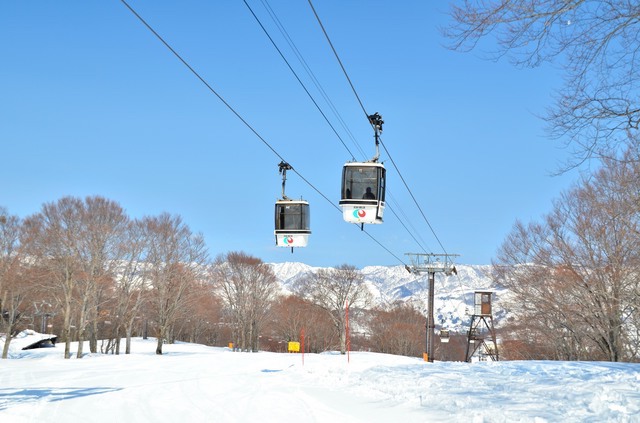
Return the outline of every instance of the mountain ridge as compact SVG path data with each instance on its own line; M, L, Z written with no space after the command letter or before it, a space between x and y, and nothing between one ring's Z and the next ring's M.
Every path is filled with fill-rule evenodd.
M435 274L434 293L434 318L437 325L455 331L463 331L468 324L469 314L473 309L474 291L494 292L493 304L494 316L496 321L505 315L499 306L499 299L507 292L492 281L491 274L491 265L456 265L457 274L448 276L439 272ZM374 305L389 305L396 301L410 302L415 305L426 315L428 300L428 283L427 274L417 274L409 273L402 264L397 266L367 266L361 269L365 282L374 296ZM284 262L282 263L269 263L282 287L284 292L291 292L291 287L298 279L318 270L331 268L315 267L299 262Z

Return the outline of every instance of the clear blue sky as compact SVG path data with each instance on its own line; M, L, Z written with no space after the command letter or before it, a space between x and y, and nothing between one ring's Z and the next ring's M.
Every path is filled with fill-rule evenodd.
M287 195L310 201L312 234L307 248L291 251L274 246L273 208L282 188L277 156L151 34L120 1L37 1L0 4L0 205L22 218L39 211L43 203L67 196L101 195L117 202L134 218L166 212L181 215L193 231L203 233L212 256L240 250L269 262L300 261L314 266L353 265L398 265L407 252L424 252L403 226L407 226L428 252L443 253L384 150L381 157L388 170L388 201L403 223L387 209L383 225L367 225L366 230L397 257L380 247L354 225L346 224L337 208L342 165L352 158L308 97L242 1L130 1L130 5L296 170L332 201L328 202L292 172L288 174ZM517 69L505 62L484 61L477 53L465 54L448 51L438 29L448 24L445 2L423 1L314 1L314 5L368 113L380 112L385 121L382 139L446 252L459 254L458 264L488 264L516 220L539 220L578 175L551 176L567 153L545 137L542 115L562 81L557 68ZM270 4L347 125L364 156L333 115L259 1L251 0L250 4L356 158L363 161L374 155L373 132L306 1L271 0Z

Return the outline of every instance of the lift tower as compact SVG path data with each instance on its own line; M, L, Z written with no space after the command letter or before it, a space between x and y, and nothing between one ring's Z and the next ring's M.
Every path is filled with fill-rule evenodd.
M429 293L426 330L426 350L425 361L432 362L434 361L433 355L434 347L435 328L434 317L434 295L435 273L442 272L446 275L458 274L453 262L453 258L459 256L455 254L412 253L411 253L404 254L410 257L411 267L406 266L406 270L413 274L420 274L427 273L429 286L428 289Z

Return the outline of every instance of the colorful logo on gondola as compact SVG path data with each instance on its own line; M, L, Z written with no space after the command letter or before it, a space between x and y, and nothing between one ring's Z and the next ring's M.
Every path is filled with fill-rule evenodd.
M294 238L291 236L285 236L283 239L283 243L286 245L290 245L294 243Z
M364 218L366 215L366 211L363 209L357 209L353 211L353 217L357 219L358 218Z

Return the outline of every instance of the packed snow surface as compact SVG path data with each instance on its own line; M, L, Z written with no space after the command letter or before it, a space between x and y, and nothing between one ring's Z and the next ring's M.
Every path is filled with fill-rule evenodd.
M156 339L134 339L131 355L86 354L82 359L63 359L64 346L26 351L11 347L11 358L0 362L0 422L82 421L91 422L328 422L632 422L640 420L640 364L597 362L518 361L465 363L455 362L428 363L416 358L363 352L310 354L293 354L262 352L252 353L235 352L229 349L182 343L164 345L162 357L155 354Z

